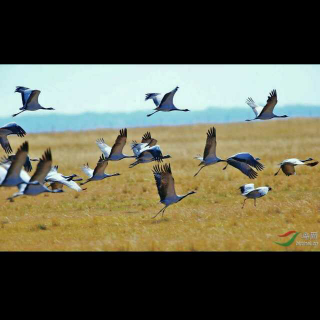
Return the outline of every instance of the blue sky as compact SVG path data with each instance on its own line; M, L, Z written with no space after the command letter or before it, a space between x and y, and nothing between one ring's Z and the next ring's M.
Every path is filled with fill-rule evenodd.
M179 86L179 91L175 94L174 103L178 108L194 110L203 110L210 106L229 107L246 107L245 100L250 96L259 104L264 105L271 90L277 88L278 96L278 106L294 104L299 104L320 106L319 84L320 80L320 65L0 65L0 117L6 117L18 111L22 104L20 94L14 93L15 87L19 85L40 90L39 102L42 106L55 108L58 113L78 114L85 112L128 112L142 110L152 110L154 106L152 100L144 101L145 93L157 92L165 93ZM53 111L36 111L40 114Z

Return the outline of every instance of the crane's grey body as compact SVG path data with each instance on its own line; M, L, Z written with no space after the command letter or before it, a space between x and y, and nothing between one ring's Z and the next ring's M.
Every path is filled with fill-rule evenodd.
M173 102L173 98L179 87L176 87L175 89L170 92L166 93L162 98L161 100L157 97L161 94L155 93L150 93L146 94L146 96L145 100L152 99L157 107L153 110L157 110L151 114L146 115L149 117L154 114L160 111L165 112L178 111L182 111L186 112L191 110L185 109L179 109L175 106Z
M203 165L202 166L194 176L197 176L202 169L207 166L208 166L224 161L216 155L216 148L217 144L216 137L216 131L215 127L213 127L208 130L207 135L206 143L203 155L203 158L199 155L194 158L197 159L201 161L199 165L199 166Z
M296 175L295 168L295 166L300 165L304 165L312 167L317 165L320 162L316 161L311 163L307 163L308 161L312 161L314 159L310 158L309 158L305 160L300 160L296 158L290 158L292 159L287 159L283 161L279 164L280 166L279 170L274 174L276 176L282 168L283 173L287 176L294 175Z
M129 168L131 168L139 164L144 163L148 163L154 161L162 162L163 159L167 159L172 157L169 155L163 155L159 145L156 145L151 147L147 146L146 146L138 151L139 152L134 154L136 154L136 161L129 166ZM133 149L137 146L133 145Z
M267 187L262 187L254 188L254 184L247 184L240 187L241 193L246 199L244 200L242 208L244 208L245 202L248 199L254 199L254 204L256 207L256 199L264 196L273 188L266 186Z
M286 115L278 116L273 113L273 111L277 103L277 94L276 90L272 90L267 100L267 104L263 107L256 105L252 98L248 98L246 102L252 109L254 112L256 116L256 118L245 121L262 120L269 120L273 118L284 118L289 117Z
M1 187L14 187L19 185L23 183L27 183L30 181L25 181L23 177L20 173L21 173L21 171L22 167L26 160L28 151L28 142L24 142L18 149L17 153L12 161L7 158L2 160L1 164L6 170L6 174L4 178L2 180Z
M252 154L245 152L241 152L243 153L238 153L230 157L225 161L227 161L227 165L222 169L225 170L229 164L228 161L233 160L243 163L247 164L252 167L258 170L258 171L262 171L265 168L264 165L257 161L262 159L258 158L256 158L251 155Z
M58 166L53 166L47 175L45 179L45 182L49 182L51 184L56 183L60 183L63 185L65 185L70 188L78 192L79 192L83 190L73 179L78 176L74 174L69 176L65 176L60 173L58 173ZM82 179L81 177L79 180L79 178L75 180L77 181L81 181Z
M225 170L229 164L242 172L242 173L246 175L251 179L257 178L258 174L249 166L252 166L261 170L265 167L262 164L258 162L259 158L255 158L248 153L239 153L225 160L222 159L216 156L216 147L217 143L216 138L216 129L213 127L208 130L207 134L207 138L205 147L203 157L197 156L196 159L201 160L199 166L203 165L194 176L197 176L202 169L207 166L220 162L227 162L227 165L222 169Z
M107 174L104 172L106 168L108 165L108 159L102 154L100 157L98 162L94 170L89 167L88 163L82 167L83 172L90 178L85 182L84 183L80 183L80 185L83 185L89 182L93 181L97 181L114 176L116 176L120 175L119 173L111 174Z
M174 184L174 179L172 175L171 168L170 164L165 164L161 167L157 165L153 167L153 172L157 187L160 198L160 202L166 206L160 210L153 218L162 212L162 217L167 207L171 205L180 201L190 195L196 193L193 191L189 192L186 194L181 196L176 194Z
M11 197L7 198L7 200L11 200L9 201L13 202L13 199L19 196L22 196L27 186L30 181L31 178L27 172L23 170L21 170L20 175L22 179L25 183L22 183L18 185L17 184L18 192L13 194Z
M41 109L44 110L56 110L53 108L47 108L43 107L39 104L38 99L39 96L41 91L37 90L32 90L28 88L20 86L17 86L15 92L17 92L21 94L23 106L19 108L20 112L17 113L12 115L14 117L21 113L25 111L36 111Z
M34 181L38 181L38 184L34 185L35 184L28 184L24 190L22 195L26 195L35 196L45 192L56 193L62 192L62 190L51 190L49 189L44 185L46 176L47 176L50 171L52 167L52 157L51 150L47 149L39 160L36 171L35 172L30 179L30 183Z
M97 140L96 142L99 148L103 153L104 157L109 161L118 161L127 158L135 158L135 156L130 156L123 154L123 149L126 143L127 137L127 129L125 128L120 130L120 134L118 135L116 140L112 148L105 143L103 138Z

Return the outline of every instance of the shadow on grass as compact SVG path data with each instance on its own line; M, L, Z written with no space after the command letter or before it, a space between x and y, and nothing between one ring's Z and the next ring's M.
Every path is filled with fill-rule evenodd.
M167 218L162 218L157 220L153 220L152 219L151 224L157 224L165 222L169 222L171 220Z

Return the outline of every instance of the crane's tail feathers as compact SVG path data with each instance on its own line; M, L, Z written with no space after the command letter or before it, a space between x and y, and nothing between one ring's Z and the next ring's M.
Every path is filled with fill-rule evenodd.
M304 165L311 166L312 167L317 165L319 162L320 161L316 161L316 162L311 163L307 163Z
M203 161L203 157L200 156L202 155L198 155L193 158L199 160Z

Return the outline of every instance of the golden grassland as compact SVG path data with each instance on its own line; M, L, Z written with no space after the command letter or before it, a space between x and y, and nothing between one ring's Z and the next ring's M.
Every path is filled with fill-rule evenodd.
M238 251L319 251L320 246L299 247L294 243L288 247L278 246L274 241L285 242L291 239L276 236L292 229L302 233L320 231L320 165L314 167L296 166L297 175L288 177L281 171L278 176L274 176L280 162L288 158L305 159L311 157L320 161L320 119L304 119L274 120L261 122L225 124L216 124L217 134L217 155L224 159L238 152L249 152L260 159L266 167L255 180L251 180L233 167L222 170L224 163L219 163L203 169L197 177L193 177L198 168L199 160L192 159L198 154L203 154L207 131L213 124L172 127L129 128L127 144L124 149L124 153L131 155L130 144L132 140L140 141L142 135L149 130L158 141L164 153L173 157L164 161L171 163L177 195L193 190L197 192L180 202L169 207L162 218L151 219L163 206L160 202L151 168L155 163L141 164L129 170L128 165L135 159L126 159L116 162L109 162L106 172L111 173L118 172L122 175L86 184L87 190L78 193L64 186L65 193L18 197L13 203L6 200L17 188L0 188L0 251ZM14 153L24 140L29 141L30 157L40 157L46 148L51 147L54 165L59 165L59 172L67 175L75 173L85 178L80 166L88 162L93 169L101 153L95 143L96 138L103 137L108 145L112 145L119 131L115 130L93 130L95 131L29 134L24 138L9 136ZM266 196L258 200L255 208L252 200L247 200L245 208L241 209L243 199L238 188L242 185L254 182L256 187L268 185L274 189ZM300 234L295 241L302 241ZM0 156L5 154L1 149Z

